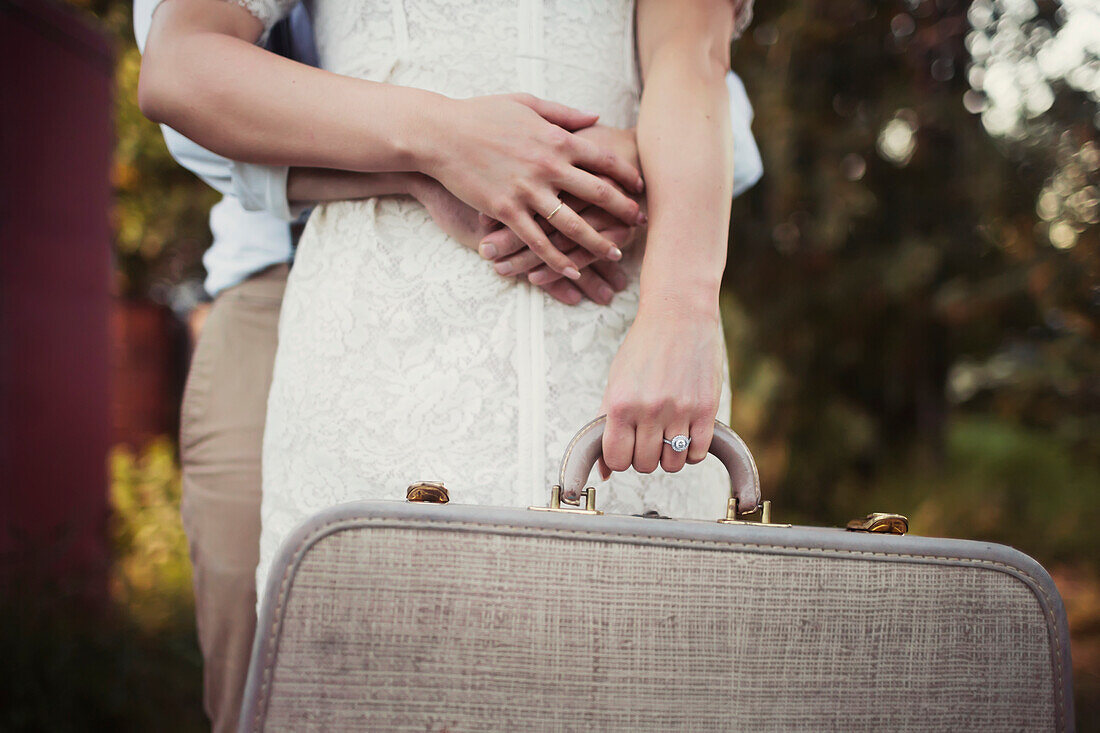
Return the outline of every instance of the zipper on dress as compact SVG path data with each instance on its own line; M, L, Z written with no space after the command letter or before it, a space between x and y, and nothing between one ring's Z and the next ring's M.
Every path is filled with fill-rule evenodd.
M517 314L519 385L519 481L526 485L531 503L536 504L545 492L546 418L546 392L544 298L541 290L527 283L517 283ZM542 60L543 44L543 0L517 0L518 55L516 61L519 86L521 90L542 98L546 95L545 68Z

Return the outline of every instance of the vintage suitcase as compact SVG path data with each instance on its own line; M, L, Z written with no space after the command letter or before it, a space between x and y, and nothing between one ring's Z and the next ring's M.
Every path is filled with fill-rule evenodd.
M730 429L718 423L712 450L731 471L730 509L711 522L599 514L590 488L584 510L560 506L562 488L552 488L551 506L538 511L434 503L445 492L431 482L410 487L411 502L365 502L336 506L307 521L283 546L265 589L240 730L384 730L451 731L504 730L830 730L1029 731L1074 729L1066 613L1051 578L1035 561L1011 548L979 542L904 536L904 518L884 514L855 524L860 531L740 522L731 515L759 504L759 482L750 452ZM569 497L583 484L599 451L602 421L594 421L575 436L563 459L560 484Z

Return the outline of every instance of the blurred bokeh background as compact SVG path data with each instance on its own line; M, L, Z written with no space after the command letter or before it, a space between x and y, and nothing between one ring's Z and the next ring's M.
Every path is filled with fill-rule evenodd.
M1051 571L1066 601L1071 628L1080 729L1100 729L1100 134L1100 0L771 0L758 3L755 22L732 57L756 108L755 129L765 164L764 180L735 203L723 306L736 394L731 422L751 444L782 520L835 526L874 510L908 514L915 533L1006 542L1034 556ZM217 195L171 161L157 128L142 117L134 101L140 59L133 43L129 1L73 0L67 3L0 0L4 39L25 31L76 52L110 94L65 117L77 129L111 122L103 161L109 229L101 242L65 241L69 248L114 248L108 290L88 308L104 322L104 433L87 435L93 459L106 468L57 487L71 461L62 444L8 427L3 450L31 461L23 486L6 476L1 514L16 506L65 515L69 530L25 528L10 514L0 547L4 560L0 608L0 730L201 730L200 659L194 639L189 563L178 513L177 411L190 345L203 314L201 253L210 240L205 218ZM7 156L52 143L47 131L66 128L33 120L7 129ZM3 74L35 85L36 69L28 59L5 55ZM28 295L36 312L56 296L46 286ZM17 330L25 311L3 314L2 327ZM62 175L42 185L55 192L77 184ZM8 264L20 243L4 240ZM82 545L66 533L92 533Z

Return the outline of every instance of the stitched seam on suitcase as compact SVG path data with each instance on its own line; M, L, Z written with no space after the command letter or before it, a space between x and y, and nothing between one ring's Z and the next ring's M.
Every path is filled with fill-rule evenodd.
M367 524L388 524L400 526L431 525L438 529L464 528L497 530L508 529L540 534L573 535L594 539L617 541L623 538L654 539L652 535L622 532L614 534L584 530L533 527L517 525L450 521L426 519L400 519L388 517L360 517L335 519L317 527L304 537L287 564L280 583L280 589L270 628L267 633L268 649L265 657L263 679L253 721L253 729L258 731L269 702L272 664L277 652L284 603L289 598L289 587L303 554L317 542L340 529L354 529ZM1042 595L1045 614L1049 617L1051 630L1057 627L1053 604L1042 584L1024 569L987 559L934 555L923 555L830 548L789 546L782 549L804 553L817 554L835 553L844 555L922 560L942 560L998 568L1010 575L1020 575L1031 581L1033 594L1036 589ZM1058 729L1066 730L1064 703L1063 651L1059 634L1053 633L1056 704ZM695 545L702 548L720 550L736 549L745 550L759 549L766 546L746 543L724 542L686 538L659 538L675 544Z

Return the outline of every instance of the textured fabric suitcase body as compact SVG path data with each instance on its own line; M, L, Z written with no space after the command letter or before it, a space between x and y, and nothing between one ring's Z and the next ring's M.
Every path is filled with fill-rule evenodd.
M283 544L264 593L240 730L834 730L1025 731L1074 729L1067 626L1062 602L1049 576L1035 561L1009 547L970 541L849 532L841 529L771 526L393 501L341 504L311 519ZM740 506L755 506L760 490L747 448L725 427L711 450L727 463ZM595 439L590 433L563 463L562 484L568 489L589 475Z

